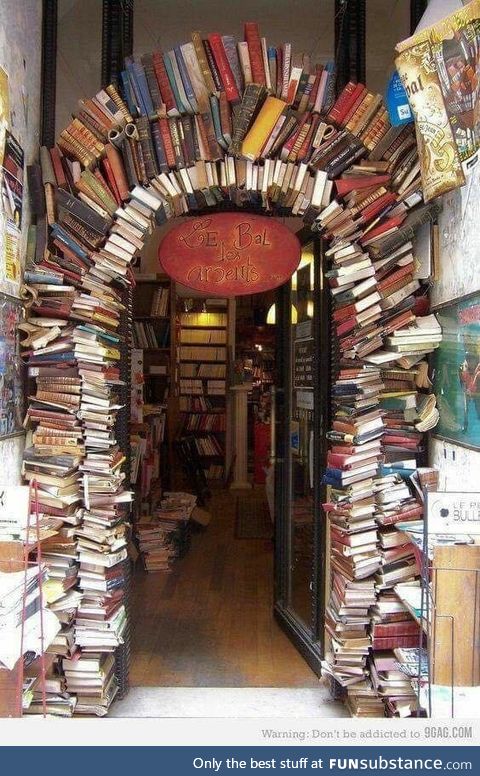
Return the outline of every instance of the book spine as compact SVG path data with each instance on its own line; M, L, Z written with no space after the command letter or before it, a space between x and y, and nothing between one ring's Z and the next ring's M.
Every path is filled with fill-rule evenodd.
M246 22L244 28L244 35L248 48L252 72L253 82L257 84L266 86L265 71L264 67L261 40L259 32L258 24L253 22Z
M173 150L175 157L175 166L181 168L185 168L185 160L182 149L181 138L179 128L178 120L174 118L168 119L168 124L170 132L172 142Z
M183 55L182 49L179 45L174 48L174 53L185 92L188 101L194 113L198 111L198 106L196 96L188 72Z
M246 87L249 84L253 83L253 76L251 67L249 51L247 42L242 41L237 44L238 55L244 83Z
M151 130L153 145L155 150L158 168L160 172L168 172L169 168L166 152L163 141L162 133L159 120L151 122Z
M154 70L161 96L162 101L165 105L167 113L178 113L178 110L165 66L163 55L159 52L154 52L152 55L152 61Z
M121 114L126 123L131 123L133 119L124 100L121 97L115 85L111 84L106 87L105 90L115 105L117 109Z
M158 170L152 139L150 128L150 122L147 116L143 116L138 118L136 123L145 166L145 170L147 178L152 179L158 174Z
M208 92L210 94L214 94L217 88L213 78L202 39L199 31L193 31L191 36L199 66Z
M191 116L183 116L179 121L179 125L182 129L183 139L183 152L186 166L189 167L195 164L196 159L193 120Z
M165 109L165 106L163 102L161 93L156 76L155 71L152 54L145 54L141 59L153 106L157 116L161 115Z
M208 36L208 40L210 44L217 67L222 81L228 102L237 102L240 97L239 93L224 47L221 34L213 33Z
M220 74L214 57L210 42L207 38L202 41L203 44L208 65L215 87L214 91L211 93L218 95L224 90L224 88Z
M223 35L222 38L223 47L235 81L236 87L239 95L241 95L244 88L244 82L237 49L237 44L233 35Z
M343 117L345 116L349 106L352 102L352 98L357 86L354 82L350 81L346 85L327 116L328 121L333 122L339 125Z
M166 161L169 168L174 168L176 161L174 148L170 128L170 122L174 119L160 118L158 121L159 126L165 151Z
M247 84L243 96L241 104L235 117L232 133L232 141L229 148L229 153L236 155L241 154L241 144L246 135L265 93L265 89L261 85L255 84Z

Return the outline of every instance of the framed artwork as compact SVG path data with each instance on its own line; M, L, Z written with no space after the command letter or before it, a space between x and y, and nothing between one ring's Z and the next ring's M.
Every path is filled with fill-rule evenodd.
M475 293L441 306L434 310L442 328L442 340L434 355L434 390L440 415L439 423L433 432L435 436L475 449L480 449L480 293Z

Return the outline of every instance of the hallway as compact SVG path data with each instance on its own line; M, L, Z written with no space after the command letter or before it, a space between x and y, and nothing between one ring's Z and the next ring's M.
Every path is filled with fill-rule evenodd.
M191 548L185 558L177 562L172 573L147 574L139 567L136 572L132 598L132 657L130 681L132 687L263 687L318 688L318 680L275 621L272 612L273 588L273 542L265 539L235 539L235 495L227 491L216 491L210 503L212 521L206 529L193 532Z

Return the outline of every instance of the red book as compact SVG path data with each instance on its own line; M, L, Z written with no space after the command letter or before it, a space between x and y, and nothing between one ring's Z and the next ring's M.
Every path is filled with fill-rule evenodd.
M107 181L101 172L98 167L93 170L95 176L101 185L107 195L115 199L114 192L110 188Z
M387 289L391 285L395 283L399 280L413 272L414 267L413 262L400 268L391 274L386 277L378 283L378 289L382 291Z
M80 283L82 280L82 275L85 273L76 273L72 271L63 268L46 260L44 260L40 266L56 271L61 271L66 279Z
M364 94L365 90L365 85L360 83L356 84L354 89L349 95L342 107L339 118L337 122L341 126L343 126L346 118L349 115L352 108L357 102L359 96Z
M372 634L374 638L383 638L397 636L405 636L417 634L419 633L419 626L417 622L410 617L407 619L402 621L385 624L383 623L375 623L373 626Z
M320 63L315 66L315 80L311 91L309 96L308 107L309 111L313 110L315 103L320 83L322 73L324 68Z
M152 58L155 74L160 91L162 100L165 104L167 112L174 111L178 113L178 109L166 70L161 52L153 52Z
M373 239L377 239L390 230L400 226L406 218L406 214L399 215L389 218L384 221L376 227L368 231L359 241L362 245Z
M361 88L357 91L357 95L353 103L345 115L341 123L342 127L345 127L352 117L363 101L368 92L367 88L362 84L358 84Z
M416 647L419 643L419 635L417 633L412 635L401 635L392 637L380 638L374 638L372 644L373 650L381 650L394 649L400 647Z
M364 223L372 219L379 214L390 205L393 205L397 200L396 194L387 192L362 210L361 215L361 222Z
M390 175L374 175L370 176L366 175L358 178L349 177L340 179L334 182L336 189L339 196L344 196L354 190L357 190L374 187L376 188L389 182L390 180Z
M258 25L256 22L246 22L244 26L244 36L248 46L252 73L253 81L255 84L266 85L262 48ZM277 63L277 73L283 73L283 64L281 68Z
M158 120L166 157L167 163L170 168L174 168L176 165L174 149L169 127L169 123L167 118L160 118Z
M218 33L213 33L208 36L208 40L210 44L212 51L225 91L228 102L235 102L239 101L240 97L232 71L223 45L222 36Z
M64 257L73 263L80 268L84 270L88 268L86 264L65 244L61 241L56 238L53 240L53 244L60 250Z
M122 202L118 189L113 173L111 165L107 157L102 160L102 165L109 184L109 188L119 206Z
M351 81L346 84L346 85L337 99L327 116L327 121L331 121L339 124L355 100L354 92L355 93L358 85Z
M61 154L58 146L55 146L51 148L50 147L49 151L54 171L58 186L65 189L67 188L67 182L61 160Z
M304 113L301 118L294 132L283 145L281 153L281 158L286 160L289 154L290 154L301 131L306 122L310 120L310 113Z
M296 158L296 162L300 162L304 160L309 152L312 139L320 121L320 117L319 114L306 114L310 116L311 126L303 143L299 150Z
M338 337L340 337L344 334L346 334L354 329L356 325L356 320L352 317L344 321L338 326L336 328L336 332Z

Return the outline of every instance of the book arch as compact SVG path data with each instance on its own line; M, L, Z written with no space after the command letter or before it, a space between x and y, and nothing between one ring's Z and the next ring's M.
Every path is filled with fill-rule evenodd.
M324 480L334 488L326 512L347 514L352 502L362 497L367 515L376 514L366 567L357 569L354 557L331 562L337 573L350 580L342 590L368 578L372 605L381 594L372 582L381 564L371 546L374 527L421 516L422 507L394 469L379 469L382 456L415 458L423 449L423 436L439 419L425 358L438 342L438 327L425 299L430 270L415 260L412 241L416 228L436 217L436 203L424 205L413 125L391 128L382 99L362 84L348 83L336 99L334 67L305 63L301 69L293 66L289 44L264 53L256 24L245 24L245 40L236 47L231 36L192 34L192 41L167 52L128 59L120 81L79 102L79 109L52 149L41 148L39 165L29 168L29 184L38 224L45 213L48 227L47 245L37 247L37 262L24 272L30 301L24 344L29 376L36 379L36 395L30 396L26 424L33 430L32 445L24 451L24 477L32 482L41 471L69 479L66 498L38 485L38 503L41 514L66 526L69 546L80 565L69 570L74 628L62 627L52 647L65 656L75 647L88 651L97 641L87 633L89 605L99 606L99 591L112 591L113 618L104 651L114 653L116 682L125 692L128 661L127 595L129 580L126 540L131 495L127 488L128 422L117 424L117 415L129 401L123 382L128 382L128 290L134 282L133 265L152 229L180 216L196 216L178 222L160 249L161 264L173 276L202 287L199 257L203 247L231 255L246 245L265 256L264 289L284 283L297 267L300 253L298 241L279 221L295 216L325 239L330 267L326 273L333 299L332 325L340 358L331 394L336 414L328 438L334 447ZM342 450L354 456L365 443L364 464L351 479L343 470ZM246 257L247 275L231 277L230 293L253 293ZM344 677L333 652L324 669L342 683ZM395 505L388 509L385 487L397 487ZM348 517L337 519L340 533L350 532ZM371 481L381 473L387 480L377 491ZM329 632L336 637L336 620L330 615ZM77 712L90 712L78 697ZM43 556L49 563L48 541Z

